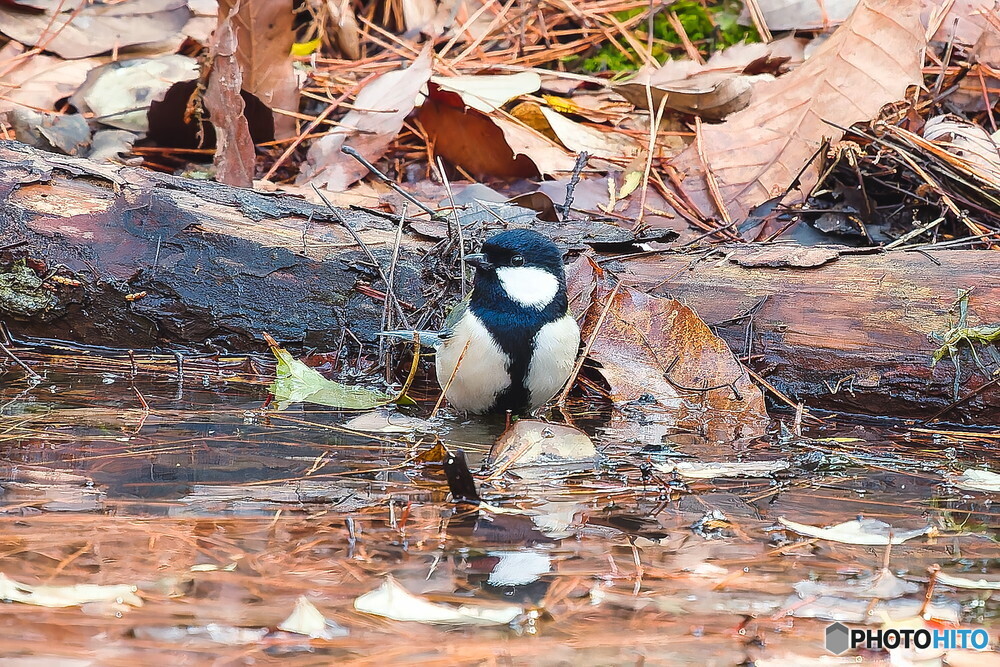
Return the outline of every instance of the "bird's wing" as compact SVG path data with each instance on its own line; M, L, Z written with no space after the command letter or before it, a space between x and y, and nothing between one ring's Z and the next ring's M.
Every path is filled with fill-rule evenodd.
M451 335L457 325L467 311L471 301L471 293L463 299L455 304L449 311L446 316L442 327L441 336L442 339L446 338Z
M441 331L436 332L428 331L413 331L403 330L383 331L377 332L378 336L392 337L410 341L414 340L414 334L419 334L420 344L436 348L441 346L452 334L454 329L467 310L471 299L471 294L464 299L456 303L447 314Z
M391 331L384 331L376 332L378 336L398 338L404 340L413 341L416 334L419 334L420 344L426 346L437 348L441 345L443 338L441 333L428 331L395 330Z

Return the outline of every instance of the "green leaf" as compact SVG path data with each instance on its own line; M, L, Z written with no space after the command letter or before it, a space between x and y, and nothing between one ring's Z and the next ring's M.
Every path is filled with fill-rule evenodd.
M372 389L347 385L324 378L319 372L296 359L288 352L276 344L272 344L271 349L277 360L276 379L269 389L278 404L278 409L283 409L290 404L304 401L338 408L368 410L384 405L396 400L396 396Z

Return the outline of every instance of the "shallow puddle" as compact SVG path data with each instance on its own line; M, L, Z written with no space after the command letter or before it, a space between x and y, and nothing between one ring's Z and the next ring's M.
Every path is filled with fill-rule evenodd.
M169 358L107 361L81 357L24 356L42 380L35 384L15 365L0 366L0 573L25 586L90 584L134 586L141 607L120 596L60 608L17 602L0 605L0 657L38 665L231 664L404 664L439 665L805 664L824 657L824 628L836 619L852 625L915 617L925 602L929 566L967 579L1000 579L999 512L991 503L998 493L959 488L958 473L995 464L1000 435L907 425L883 426L832 419L796 438L774 426L770 437L724 443L618 419L583 419L601 454L594 468L556 469L539 476L478 476L481 496L499 511L454 506L440 465L417 458L432 447L434 434L350 432L342 426L354 416L311 406L263 411L267 379L252 360L191 360L179 370ZM452 620L397 620L355 609L357 599L385 584L388 574L406 591L442 608L490 616L517 607L518 614L502 622ZM924 612L963 627L986 628L995 642L1000 606L988 591L937 585ZM803 535L778 520L825 527L860 517L891 523L893 535L931 530L892 547L852 544ZM475 472L504 424L447 416L433 427L449 450L463 449ZM669 471L671 463L784 461L784 468L759 478L696 478ZM328 620L318 639L279 629L302 595ZM866 661L889 657L869 651Z

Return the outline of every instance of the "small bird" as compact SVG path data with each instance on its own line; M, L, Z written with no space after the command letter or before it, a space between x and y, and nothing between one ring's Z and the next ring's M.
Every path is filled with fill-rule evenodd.
M485 241L479 253L466 255L465 261L477 268L471 294L452 309L441 332L420 332L421 341L436 347L436 376L451 406L457 409L477 413L510 411L521 414L536 410L555 395L569 379L579 349L580 329L569 310L562 254L556 245L542 234L525 228L501 232ZM389 335L412 337L412 332L385 332Z

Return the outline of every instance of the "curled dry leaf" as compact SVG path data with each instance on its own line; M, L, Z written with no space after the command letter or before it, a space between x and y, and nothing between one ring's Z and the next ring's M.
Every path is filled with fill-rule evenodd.
M557 139L561 144L574 153L586 152L595 157L609 159L626 159L636 156L640 147L637 141L627 135L615 131L609 128L602 129L576 122L549 108L533 102L525 102L512 110L512 114L530 126L546 135Z
M735 428L757 432L765 427L767 416L763 395L724 341L713 333L692 309L674 299L655 297L630 287L609 288L603 279L603 270L585 255L569 267L567 280L573 313L583 312L582 337L584 341L594 340L588 357L599 364L600 373L609 384L611 399L619 402L651 397L662 406L675 411L678 421L727 430ZM585 298L588 281L593 283L590 299Z
M803 59L803 45L792 37L769 43L739 44L716 53L704 64L689 60L670 60L656 70L644 70L628 81L612 88L639 108L648 108L647 86L655 111L665 97L664 107L710 119L718 120L747 106L752 98L752 87L762 81L769 80L791 61L799 64Z
M0 31L19 42L33 46L43 44L45 50L68 59L82 58L134 45L163 41L173 36L185 26L192 13L186 0L132 0L118 3L95 3L51 2L51 8L41 13L23 11L0 2Z
M404 588L390 575L386 577L382 585L378 588L357 598L354 603L354 608L358 611L401 621L411 621L432 624L473 625L507 625L524 612L520 606L500 606L492 607L469 604L454 607L443 604L434 603L424 598L412 594Z
M431 52L428 46L408 68L386 73L371 81L356 97L353 110L344 116L336 128L311 146L307 155L307 161L298 180L299 184L314 182L320 187L335 192L342 192L367 174L367 169L353 158L342 153L341 149L345 144L353 147L365 158L373 162L379 159L402 128L405 119L413 109L421 88L426 84L431 72Z
M779 517L778 521L784 526L803 535L847 544L866 545L877 545L900 544L910 539L931 533L934 529L929 526L912 530L902 531L894 529L891 525L877 519L862 518L849 521L829 527L819 527L799 523Z
M957 163L980 180L996 189L1000 189L1000 149L994 139L982 126L974 124L952 115L942 115L926 120L923 132L924 138L935 142L951 155Z
M58 100L68 97L85 81L90 71L102 63L97 59L65 60L40 53L27 57L19 57L25 52L25 47L12 40L0 49L0 71L4 72L0 85L0 114L20 106L38 109L52 110Z
M326 43L336 47L345 58L353 60L359 59L361 54L360 43L360 27L350 0L307 0L317 18L322 24L323 33Z
M172 84L183 81L189 81L198 77L198 64L195 59L175 54L154 58L137 58L113 62L91 70L85 82L73 95L70 101L82 113L89 111L103 124L135 132L146 132L149 128L147 113L151 102L161 100Z
M902 99L908 86L921 84L921 55L925 42L924 31L917 17L917 3L900 3L889 0L862 0L846 22L800 67L775 81L762 83L755 87L753 103L721 124L702 127L701 152L695 143L675 159L674 166L687 176L682 187L708 216L720 215L708 195L702 156L715 176L730 219L743 220L751 209L783 192L810 160L825 138L840 139L842 132L829 123L844 127L873 118L885 104ZM799 191L807 194L818 178L818 166L814 164L804 173Z
M236 57L237 43L231 15L221 19L213 39L212 50L212 67L203 101L216 131L216 148L214 158L217 180L228 185L251 188L255 172L255 150L244 111L245 105L241 92L243 77L242 69Z
M242 89L252 94L273 111L298 112L299 89L293 67L291 52L294 41L292 0L220 0L218 10L220 26L229 16L236 41L236 57L242 72ZM282 139L295 135L295 119L288 114L274 113L275 138Z

